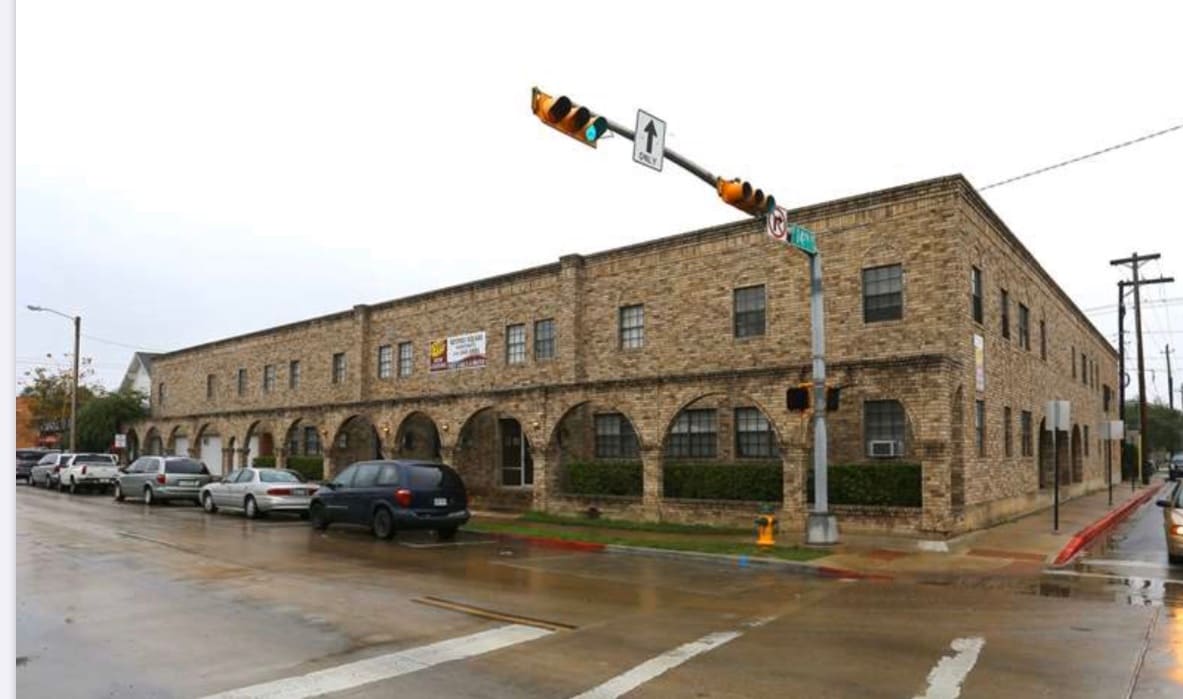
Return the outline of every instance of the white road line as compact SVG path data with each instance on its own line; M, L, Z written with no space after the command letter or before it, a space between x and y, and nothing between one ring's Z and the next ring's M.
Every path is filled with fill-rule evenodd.
M350 663L294 677L254 685L207 696L203 699L301 699L341 691L425 669L441 663L467 658L550 635L551 631L534 627L513 624L470 635Z
M942 657L928 675L928 689L924 695L916 695L915 699L955 699L960 695L961 685L975 664L985 640L980 637L954 639L950 645L955 655Z
M1183 580L1166 578L1149 578L1142 576L1123 575L1108 573L1086 572L1070 570L1046 570L1042 573L1049 576L1070 577L1101 579L1123 582L1134 580L1149 580L1166 585L1183 585Z
M720 632L711 634L655 657L608 681L575 697L574 699L615 699L700 654L718 647L740 636L741 632Z

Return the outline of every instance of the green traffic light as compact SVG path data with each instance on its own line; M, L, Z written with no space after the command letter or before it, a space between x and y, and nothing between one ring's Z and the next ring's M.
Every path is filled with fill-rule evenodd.
M607 131L607 121L602 117L597 117L593 119L584 132L585 138L588 142L593 143Z

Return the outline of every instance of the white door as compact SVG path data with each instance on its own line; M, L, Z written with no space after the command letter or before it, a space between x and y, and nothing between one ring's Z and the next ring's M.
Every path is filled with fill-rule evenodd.
M222 445L220 436L206 436L201 439L200 459L208 468L211 474L216 475L222 475Z
M187 437L176 437L174 441L174 454L177 456L189 457L189 445Z
M259 436L252 436L248 442L248 450L246 462L243 466L248 467L253 465L253 459L259 455Z

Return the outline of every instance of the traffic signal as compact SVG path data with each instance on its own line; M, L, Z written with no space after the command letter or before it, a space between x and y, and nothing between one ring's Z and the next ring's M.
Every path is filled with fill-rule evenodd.
M534 87L532 91L532 111L542 122L591 147L596 147L596 142L608 129L606 118L592 114L586 107L576 105L566 96L553 97Z
M754 216L763 216L772 211L775 206L775 200L773 196L765 196L762 190L753 188L750 183L739 179L725 180L721 178L716 178L716 186L719 196L727 203Z
M802 412L811 410L813 403L813 383L804 383L787 390L786 403L788 411ZM826 386L826 412L833 412L839 410L841 386Z

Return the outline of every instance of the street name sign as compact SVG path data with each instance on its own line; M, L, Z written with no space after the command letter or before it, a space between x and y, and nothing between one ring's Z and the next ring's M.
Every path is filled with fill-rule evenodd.
M634 149L633 158L635 162L659 171L663 169L664 153L664 141L666 130L665 122L638 108L636 118L636 129L634 139Z
M811 231L799 225L793 225L790 230L790 244L807 253L812 255L817 253L814 233Z

